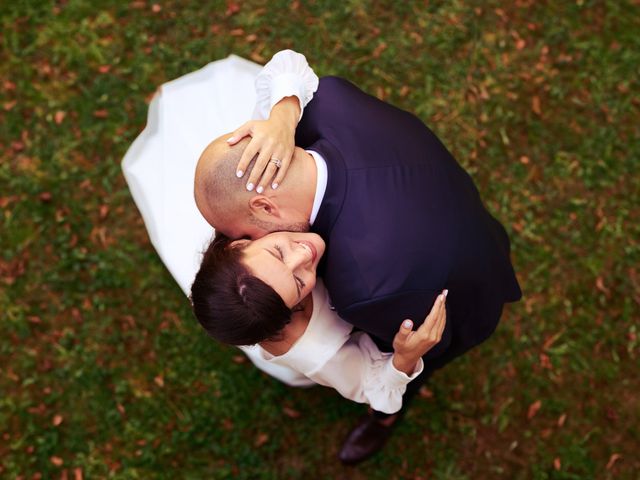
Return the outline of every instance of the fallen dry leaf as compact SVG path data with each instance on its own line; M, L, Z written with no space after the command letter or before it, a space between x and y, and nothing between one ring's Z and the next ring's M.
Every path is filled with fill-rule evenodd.
M51 463L55 465L56 466L62 466L64 462L62 458L55 456L51 456L50 459Z
M58 414L57 414L53 417L52 424L55 426L59 426L63 421L63 416Z
M300 412L292 408L285 406L282 409L283 413L288 417L293 419L298 418L302 415L301 414Z
M530 405L528 409L527 417L528 419L532 419L537 413L540 409L542 404L540 400L537 400Z
M560 458L556 457L553 462L554 469L558 471L561 469L561 462Z
M538 115L541 115L541 108L540 99L538 96L534 96L532 99L531 105L532 111Z
M607 470L610 470L618 460L622 458L622 455L617 453L615 453L611 455L606 467Z
M60 125L63 121L66 116L66 112L59 110L55 112L54 117L54 122L58 125Z
M425 398L429 398L427 399L433 398L434 394L430 389L425 386L424 386L420 388L419 393L420 397Z
M567 415L563 413L558 419L557 424L558 427L562 427L565 423L567 416Z
M254 446L258 448L262 446L268 441L269 437L266 433L259 433L256 438L255 443L254 441Z

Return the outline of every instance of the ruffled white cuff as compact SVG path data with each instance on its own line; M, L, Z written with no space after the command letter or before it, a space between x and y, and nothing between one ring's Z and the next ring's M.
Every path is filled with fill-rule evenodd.
M284 98L290 96L297 96L301 108L300 119L304 109L313 96L318 87L319 80L317 76L309 66L304 55L290 50L284 50L275 54L271 60L262 69L255 81L255 85L257 97L255 115L264 119L268 118L274 105Z
M369 342L365 341L368 345L364 345L361 338L361 347L368 349L371 355L373 361L370 365L363 382L364 386L364 395L369 401L370 405L373 409L384 413L391 414L398 412L402 406L402 397L406 390L407 384L416 378L424 370L424 364L422 359L419 360L412 375L408 375L398 370L393 366L391 353L383 353L378 350L368 336L363 336L362 339L367 338Z

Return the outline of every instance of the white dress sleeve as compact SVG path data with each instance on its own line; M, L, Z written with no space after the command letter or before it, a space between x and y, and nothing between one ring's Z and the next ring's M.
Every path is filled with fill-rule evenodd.
M382 353L365 332L351 333L353 327L344 321L330 308L326 292L319 279L313 291L314 308L312 316L305 332L287 353L275 357L262 349L263 360L291 368L298 371L319 384L334 388L345 398L361 403L369 403L373 409L390 414L399 411L402 406L402 397L409 382L417 377L423 371L423 363L421 358L411 376L397 370L392 363L392 353Z
M334 388L344 397L359 403L368 403L375 410L390 414L395 413L402 408L402 397L409 382L417 377L423 371L423 362L421 358L411 376L397 370L392 364L392 353L381 352L369 336L363 332L358 332L351 337L336 353L331 359L308 377L320 384Z
M318 87L319 80L317 76L309 66L305 56L291 50L284 50L275 54L271 60L265 65L256 78L255 83L257 98L253 119L267 119L274 105L284 98L290 96L296 96L299 101L301 111L300 118L305 107L312 98Z

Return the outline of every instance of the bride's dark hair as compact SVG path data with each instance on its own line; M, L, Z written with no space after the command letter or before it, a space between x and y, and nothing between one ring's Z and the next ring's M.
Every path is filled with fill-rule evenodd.
M274 289L252 274L241 262L243 255L243 245L233 246L229 238L221 234L217 234L205 251L202 262L191 288L191 300L194 313L199 322L209 335L220 342L233 345L252 345L265 340L276 340L284 327L290 321L292 312Z

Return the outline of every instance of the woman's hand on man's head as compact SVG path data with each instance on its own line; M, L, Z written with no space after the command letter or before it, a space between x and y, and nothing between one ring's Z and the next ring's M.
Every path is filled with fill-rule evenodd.
M237 176L241 178L246 174L252 159L257 158L249 174L246 185L247 190L262 193L269 183L272 189L277 189L284 179L292 159L295 146L295 133L300 113L300 107L297 97L286 97L273 107L268 120L254 120L247 122L234 131L232 135L227 141L230 145L234 145L247 135L253 137L244 152L237 166Z

